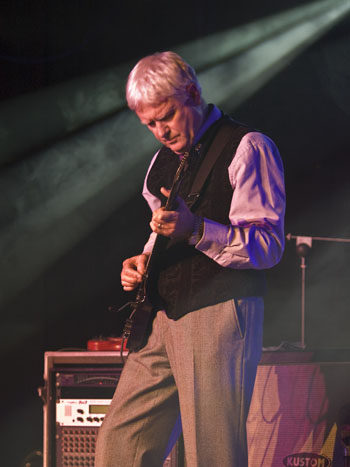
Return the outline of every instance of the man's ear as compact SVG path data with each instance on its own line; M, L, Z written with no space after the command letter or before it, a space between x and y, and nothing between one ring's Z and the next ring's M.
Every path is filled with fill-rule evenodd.
M197 106L200 105L201 101L201 97L200 92L194 83L190 83L187 87L186 89L188 96L188 103L191 105Z

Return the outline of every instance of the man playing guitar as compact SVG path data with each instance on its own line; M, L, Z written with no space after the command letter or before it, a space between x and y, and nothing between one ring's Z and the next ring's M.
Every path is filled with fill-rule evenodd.
M279 262L284 248L283 222L285 206L283 168L278 149L268 137L229 118L214 105L205 102L194 70L179 56L172 52L164 52L142 58L130 73L127 85L127 103L162 145L152 160L144 184L143 194L153 212L150 224L152 231L142 253L124 261L120 280L125 291L133 291L146 282L147 297L141 299L151 317L146 337L135 341L131 330L131 351L125 365L108 413L99 432L96 454L96 467L161 467L175 421L181 416L187 467L247 467L248 461L245 425L262 347L264 271ZM192 193L197 173L205 173L203 168L213 153L216 160L204 175L199 192ZM220 135L225 126L226 132L225 141ZM177 171L182 160L181 175Z

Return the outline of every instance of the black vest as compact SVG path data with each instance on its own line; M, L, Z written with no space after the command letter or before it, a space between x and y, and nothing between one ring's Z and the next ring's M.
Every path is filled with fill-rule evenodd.
M265 276L263 270L239 270L223 267L192 246L188 245L186 241L173 241L159 234L153 254L153 265L150 273L148 294L151 301L158 309L165 309L169 318L177 319L189 312L233 298L264 295L265 290ZM189 160L189 165L181 184L179 195L186 201L195 175L218 129L224 122L228 122L232 127L232 137L219 156L201 191L201 196L193 206L191 210L201 216L226 225L230 224L229 213L233 192L228 175L228 167L231 163L241 139L244 135L252 130L235 122L227 117L223 117L206 131L200 142L201 146L199 155L192 151ZM165 203L164 196L159 192L162 186L170 188L174 175L179 164L179 157L168 148L162 147L150 171L147 181L147 186L150 192L161 199L163 206Z

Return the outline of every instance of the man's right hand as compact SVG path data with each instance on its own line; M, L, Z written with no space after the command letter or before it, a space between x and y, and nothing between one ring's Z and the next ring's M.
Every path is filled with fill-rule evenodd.
M141 282L146 271L146 265L148 260L149 254L141 254L127 259L123 263L123 267L121 273L121 283L125 291L131 291L135 289Z

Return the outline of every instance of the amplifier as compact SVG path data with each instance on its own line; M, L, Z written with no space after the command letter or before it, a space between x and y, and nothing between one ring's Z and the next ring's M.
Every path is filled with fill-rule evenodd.
M123 360L119 351L88 351L84 352L45 352L44 381L45 385L39 391L44 403L44 432L43 467L93 467L96 441L99 428L109 407L111 400L120 377L123 365ZM178 442L165 460L163 467L179 467L183 465L183 446Z
M61 399L56 402L56 422L59 426L80 427L98 427L100 426L109 407L110 403L110 399Z

